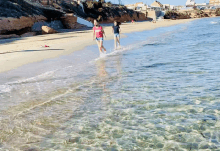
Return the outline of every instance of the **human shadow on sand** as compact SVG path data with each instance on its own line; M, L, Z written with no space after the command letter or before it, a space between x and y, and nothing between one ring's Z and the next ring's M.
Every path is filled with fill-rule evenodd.
M26 39L24 38L27 38L39 36L39 38L44 38L42 39L44 40L37 40L39 41L52 40L61 39L68 38L77 37L73 34L86 33L92 32L91 31L91 29L93 28L87 27L88 28L76 29L60 29L56 30L59 32L55 34L52 35L57 36L56 38L52 38L44 39L46 36L50 35L52 34L48 34L42 35L43 34L38 34L34 36L24 37L20 37L16 38L14 37L2 39L0 39L0 45L7 44L9 44L15 41L19 41L23 42L21 41ZM58 37L61 36L63 35L68 35L64 37Z
M38 50L28 50L16 51L6 52L0 53L1 54L15 53L24 52L28 52L41 51L52 51L50 50L54 51L63 50L65 49L40 49Z

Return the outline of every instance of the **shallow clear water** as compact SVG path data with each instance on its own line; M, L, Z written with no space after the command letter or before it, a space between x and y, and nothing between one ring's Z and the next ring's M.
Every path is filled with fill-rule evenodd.
M220 150L220 94L220 85L219 68L220 64L219 37L220 18L208 18L181 25L128 34L127 38L121 39L124 49L116 53L112 52L106 58L98 59L97 45L91 46L67 56L27 65L0 75L0 130L0 150L90 150L159 150L163 151L192 150ZM112 49L113 41L104 41L109 51Z

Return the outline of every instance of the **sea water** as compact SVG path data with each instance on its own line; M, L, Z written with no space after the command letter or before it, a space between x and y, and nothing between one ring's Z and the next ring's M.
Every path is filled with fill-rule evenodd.
M0 150L60 150L64 151L73 150L106 150L113 151L126 150L135 151L156 150L160 151L203 150L220 150L220 70L220 42L220 18L206 18L175 26L160 28L150 31L138 32L127 34L127 38L121 39L122 49L113 52L113 40L103 42L109 54L103 58L99 58L98 47L95 45L87 47L83 50L75 52L69 55L34 63L0 74Z

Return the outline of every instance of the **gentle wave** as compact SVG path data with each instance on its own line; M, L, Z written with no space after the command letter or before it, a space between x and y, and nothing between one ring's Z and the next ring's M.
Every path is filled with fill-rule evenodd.
M121 39L122 49L115 51L110 49L111 44L105 45L109 53L103 58L98 58L97 45L90 46L84 51L79 51L77 55L67 56L59 60L66 59L78 61L83 60L76 65L70 61L62 62L63 68L59 68L50 72L45 72L41 76L20 81L8 82L14 88L10 92L8 97L2 97L1 104L1 120L0 124L1 130L0 140L5 142L0 144L0 148L7 150L22 150L28 145L25 149L48 150L143 150L215 150L220 149L219 117L220 113L219 64L219 23L210 28L210 21L219 22L217 18L206 18L187 24L157 29L153 31L145 31L128 35L128 38ZM90 52L95 52L89 54L87 64L84 57ZM43 91L36 92L38 85ZM1 89L9 90L4 84ZM11 106L4 108L7 104ZM71 64L70 68L65 68ZM52 87L51 91L46 91Z
M214 21L212 21L211 24L218 24L218 22Z

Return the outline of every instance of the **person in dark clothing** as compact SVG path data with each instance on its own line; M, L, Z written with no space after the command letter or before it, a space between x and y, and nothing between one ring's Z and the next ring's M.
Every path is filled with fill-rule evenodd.
M121 31L120 26L119 26L117 21L114 21L114 26L112 28L113 34L114 32L114 37L115 49L120 48L120 35ZM117 46L118 44L118 48Z

